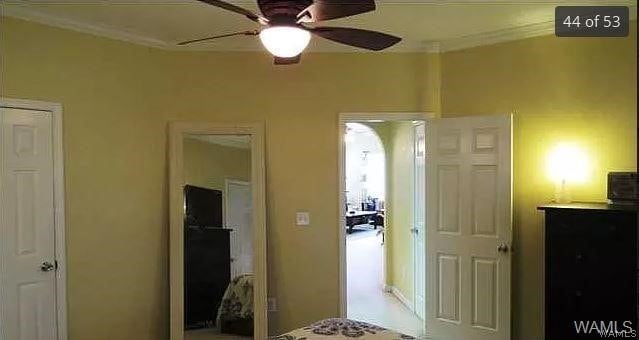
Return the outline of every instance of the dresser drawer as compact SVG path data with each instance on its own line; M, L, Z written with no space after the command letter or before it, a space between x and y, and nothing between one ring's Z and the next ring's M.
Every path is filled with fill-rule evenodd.
M619 211L563 209L553 209L545 211L545 234L546 340L559 339L587 339L588 337L577 336L574 329L574 321L584 320L621 321L631 320L637 326L637 291L639 283L637 276L637 212Z

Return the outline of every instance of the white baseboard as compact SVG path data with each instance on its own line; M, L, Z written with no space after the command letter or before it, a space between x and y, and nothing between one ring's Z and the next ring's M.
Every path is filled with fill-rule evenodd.
M412 303L407 299L397 287L393 286L389 286L390 288L390 293L392 294L410 310L414 313L414 307Z

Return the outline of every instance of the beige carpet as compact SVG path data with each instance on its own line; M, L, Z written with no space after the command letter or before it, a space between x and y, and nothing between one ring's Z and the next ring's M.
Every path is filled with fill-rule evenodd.
M347 255L348 299L347 304L348 318L374 324L406 334L421 338L425 337L423 322L408 308L393 295L382 290L382 255L381 236L376 235L376 231L358 231L347 236Z

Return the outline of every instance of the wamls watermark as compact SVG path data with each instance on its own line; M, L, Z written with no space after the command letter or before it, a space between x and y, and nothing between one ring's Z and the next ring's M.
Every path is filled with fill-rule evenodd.
M601 337L616 338L637 338L637 332L633 326L633 321L627 321L620 322L616 321L605 321L602 320L598 321L573 321L576 333L579 334L597 334Z

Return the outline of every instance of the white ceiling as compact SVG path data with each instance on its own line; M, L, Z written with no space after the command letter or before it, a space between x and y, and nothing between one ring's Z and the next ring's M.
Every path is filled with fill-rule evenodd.
M124 0L116 1L94 0L44 0L28 2L10 0L2 2L3 15L21 18L160 48L223 51L251 51L263 49L257 37L241 36L221 39L211 42L196 44L189 47L179 47L174 44L180 41L244 30L255 29L258 25L240 15L192 0ZM636 18L637 0L544 1L500 0L487 1L469 0L462 1L392 0L377 0L377 11L323 23L332 26L345 26L377 30L403 37L403 41L389 50L394 52L421 51L432 49L448 50L553 33L554 7L559 4L594 4L605 5L618 4L631 6L631 17ZM308 51L321 52L356 52L360 50L314 37ZM255 0L230 0L230 2L258 12Z

